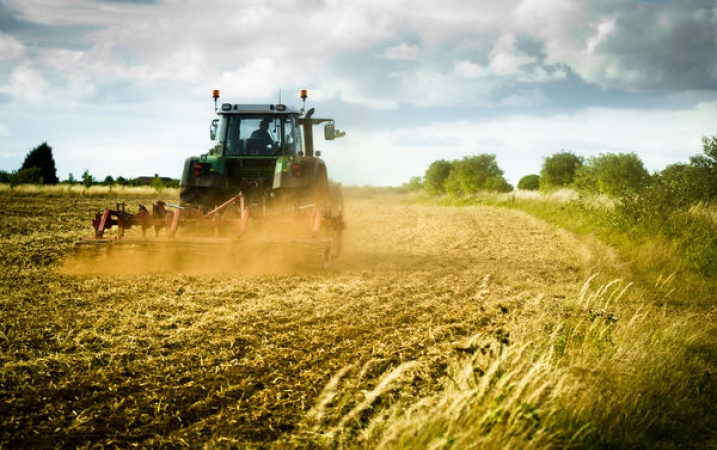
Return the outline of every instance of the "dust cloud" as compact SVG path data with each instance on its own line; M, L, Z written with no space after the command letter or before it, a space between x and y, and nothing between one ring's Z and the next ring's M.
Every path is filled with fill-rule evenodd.
M110 274L125 275L155 273L179 273L191 275L210 274L253 275L264 275L310 271L325 267L326 240L299 238L274 231L248 234L239 238L185 238L172 239L164 238L128 238L103 245L83 245L65 260L59 272L67 274Z

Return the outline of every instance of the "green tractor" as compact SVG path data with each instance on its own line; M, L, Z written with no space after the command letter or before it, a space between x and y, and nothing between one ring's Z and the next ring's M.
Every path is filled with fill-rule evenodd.
M257 217L276 206L289 206L301 207L311 204L319 204L325 216L331 218L343 214L343 202L339 184L330 183L325 162L320 157L320 152L314 150L313 125L324 124L324 138L330 141L345 135L342 131L337 130L333 119L313 118L314 108L306 111L282 104L242 104L222 103L218 108L219 91L214 90L215 110L219 117L213 120L210 126L210 137L215 144L206 154L186 158L180 185L180 205L210 210L241 193L253 215ZM306 90L301 90L301 97L304 104L307 97Z
M98 212L92 222L95 236L80 238L74 245L76 252L100 248L176 248L195 248L215 259L217 251L227 253L244 261L258 255L271 260L278 250L311 266L318 262L325 267L330 259L341 254L344 211L343 197L339 184L329 182L326 164L314 147L313 126L323 124L325 139L331 141L346 134L337 130L333 119L313 117L313 107L305 112L306 90L301 91L302 106L301 110L282 104L248 104L218 103L220 91L214 90L215 118L210 124L210 136L215 145L205 154L185 159L181 182L179 205L160 201L148 208L141 205L138 213L126 212L124 204ZM141 228L141 237L130 233L130 228ZM154 230L154 240L146 235L149 230ZM107 234L115 226L116 234ZM206 251L214 244L215 252Z

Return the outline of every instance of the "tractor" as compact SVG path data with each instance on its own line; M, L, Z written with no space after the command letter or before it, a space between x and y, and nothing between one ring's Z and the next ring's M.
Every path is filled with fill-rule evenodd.
M241 244L250 234L254 243L258 235L296 253L308 252L317 256L323 266L341 253L344 210L343 198L340 185L329 181L326 164L314 146L314 125L323 125L324 138L329 141L345 136L345 132L338 130L333 119L314 117L314 108L305 111L307 90L300 91L301 109L282 104L249 104L219 103L220 92L213 90L215 117L210 124L209 132L213 145L207 153L186 158L181 179L179 205L159 201L152 206L152 211L142 205L137 213L126 213L124 203L97 213L92 223L96 235L79 239L74 246L77 251L90 248L128 244L133 248L151 243L153 249L158 238L170 244L198 244L203 248L211 242L242 252ZM142 228L142 239L130 238L124 233L134 226ZM156 239L146 239L146 231L153 227ZM104 234L114 226L118 228L115 236Z

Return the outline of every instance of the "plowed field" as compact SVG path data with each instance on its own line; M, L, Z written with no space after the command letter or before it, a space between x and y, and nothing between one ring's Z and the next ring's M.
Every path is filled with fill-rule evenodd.
M388 404L411 404L444 388L449 364L463 353L473 353L479 346L496 351L523 334L534 310L577 297L587 278L611 257L520 212L486 207L449 208L414 205L389 196L348 199L344 255L326 272L295 272L289 271L209 273L64 273L62 267L75 237L89 232L87 221L94 209L108 203L99 199L6 195L0 197L0 448L40 448L88 446L231 446L266 447L278 442L285 446L302 446L310 436L365 424Z

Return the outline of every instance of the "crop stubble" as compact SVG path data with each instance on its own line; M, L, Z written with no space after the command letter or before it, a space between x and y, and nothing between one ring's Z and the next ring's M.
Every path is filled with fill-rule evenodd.
M389 197L349 199L344 255L326 272L219 273L69 274L60 270L75 236L88 233L87 212L104 205L105 200L0 195L1 299L0 446L66 447L92 445L232 445L265 446L277 441L287 446L301 445L314 434L342 427L359 427L373 418L380 405L413 402L442 389L449 360L480 345L495 351L522 331L521 321L529 319L521 307L527 302L552 302L577 294L597 260L593 252L570 236L519 212L484 207L448 208L404 204ZM398 367L390 384L380 385ZM337 373L332 389L323 389ZM367 393L376 393L366 406Z

